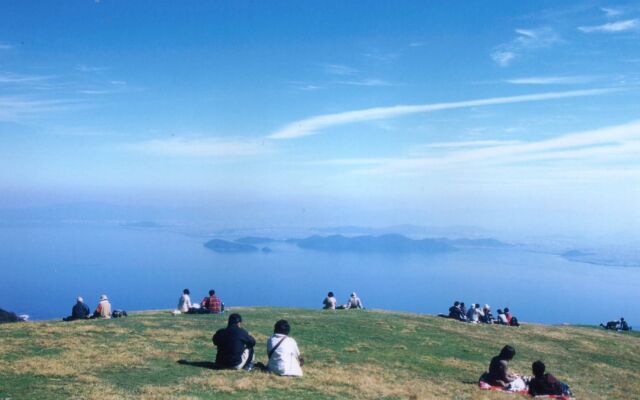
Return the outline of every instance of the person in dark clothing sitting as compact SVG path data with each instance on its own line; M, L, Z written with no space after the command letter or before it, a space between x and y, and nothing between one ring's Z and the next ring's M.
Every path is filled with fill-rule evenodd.
M466 320L466 315L462 314L460 306L460 302L456 301L455 301L453 306L449 308L449 313L448 317L453 319L460 320Z
M529 394L533 396L544 395L560 395L573 396L573 395L567 384L557 380L552 374L545 374L545 364L541 361L537 360L532 365L533 377L529 383Z
M618 329L624 331L631 331L632 329L633 328L629 326L626 320L622 317L621 317Z
M238 314L234 313L229 316L227 328L219 329L212 338L213 343L217 348L217 352L215 362L216 367L222 369L243 369L250 371L253 367L255 339L244 329L241 327L242 317Z
M83 297L78 297L75 305L73 306L71 316L62 319L65 321L71 321L85 319L89 318L90 314L90 309L83 301Z
M504 346L499 355L492 358L489 366L488 379L488 384L495 386L500 386L504 388L508 388L512 381L516 380L516 376L508 373L508 362L513 359L516 353L515 349L511 346L507 345Z

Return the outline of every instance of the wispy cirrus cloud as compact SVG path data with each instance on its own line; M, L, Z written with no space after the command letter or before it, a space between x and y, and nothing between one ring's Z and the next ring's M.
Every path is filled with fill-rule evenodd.
M607 23L601 25L593 26L581 26L577 29L585 33L613 33L636 30L640 29L640 19L632 19L626 20Z
M596 77L590 76L536 76L534 77L527 77L507 79L505 82L512 84L521 85L540 85L563 84L573 84L588 83L594 81Z
M129 150L133 150L152 155L161 156L183 157L196 158L214 158L247 157L256 156L268 152L270 148L268 144L261 140L232 138L214 138L173 137L164 139L155 139L134 143L126 144L124 147Z
M606 17L610 17L608 18L619 16L623 14L624 12L620 9L613 8L609 7L601 7L600 10L605 13Z
M613 92L618 89L593 89L587 90L542 93L507 97L499 97L465 101L416 105L401 105L386 107L381 107L315 116L291 123L267 136L271 139L291 139L315 134L322 130L335 126L358 122L386 119L412 114L432 112L442 110L527 102L550 100L564 98L599 95Z
M326 64L323 66L325 73L332 75L347 76L359 74L358 70L349 66L340 64Z
M433 143L421 146L422 149L431 149L433 153L417 157L382 159L374 166L356 171L363 173L398 173L403 174L420 172L427 168L447 169L452 168L473 168L492 167L537 162L544 162L547 167L552 163L565 163L569 162L586 163L596 169L598 165L607 167L610 162L620 163L624 161L640 167L637 155L640 150L640 120L625 124L605 127L599 129L577 132L537 141L480 141L475 144L471 142L453 142ZM359 165L356 158L352 160L339 160L344 165ZM369 162L362 165L374 164Z
M75 67L76 70L82 72L88 73L95 72L100 72L109 70L109 67L91 66L80 64Z
M364 79L360 80L355 80L341 81L335 82L342 85L359 86L374 87L391 86L395 86L396 84L385 80L379 79Z
M0 96L0 121L9 121L16 122L27 118L31 118L41 114L55 112L72 110L81 107L81 103L76 100L70 99L36 99L19 96Z
M9 50L13 48L14 47L10 45L5 43L0 43L0 50Z
M505 67L509 66L513 61L527 52L538 49L547 48L551 47L556 44L562 42L561 38L551 27L542 27L533 29L515 29L516 37L510 41L497 46L491 54L492 60L500 66Z
M6 72L0 72L0 84L25 84L29 83L45 81L53 78L53 76L37 75L31 75L21 74Z

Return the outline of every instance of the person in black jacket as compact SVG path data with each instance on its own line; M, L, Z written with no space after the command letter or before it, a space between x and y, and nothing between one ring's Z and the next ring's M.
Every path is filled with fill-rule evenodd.
M83 297L78 297L75 305L73 306L71 316L67 317L62 320L67 321L72 321L80 319L85 319L89 318L90 314L90 310L88 306L83 302Z
M215 362L216 367L222 369L243 369L250 371L253 367L255 339L244 329L241 327L242 317L238 314L234 313L229 316L227 328L219 329L212 338L213 343L217 348L217 352Z
M533 396L548 395L572 396L572 393L567 384L557 380L552 374L545 373L546 368L544 362L537 360L532 365L532 369L534 376L529 384L529 394Z

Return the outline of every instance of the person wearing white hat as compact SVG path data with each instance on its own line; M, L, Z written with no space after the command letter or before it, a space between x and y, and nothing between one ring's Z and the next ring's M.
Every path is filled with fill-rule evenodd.
M350 297L347 301L347 302L344 306L345 309L363 309L364 307L362 302L355 292L352 292Z
M111 304L109 303L107 295L104 294L100 296L100 301L92 317L93 318L100 318L107 319L111 318Z
M79 296L75 305L73 306L71 316L62 319L65 321L72 321L81 319L85 319L89 318L90 310L88 306L84 303L83 298Z

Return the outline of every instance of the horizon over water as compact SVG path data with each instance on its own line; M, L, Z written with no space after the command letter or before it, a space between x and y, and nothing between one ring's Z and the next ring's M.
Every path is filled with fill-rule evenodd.
M57 319L68 315L79 294L93 310L101 293L108 294L114 310L174 309L183 288L190 288L193 302L199 301L211 287L216 290L228 308L243 306L265 306L319 308L327 292L333 290L339 303L344 302L352 291L357 292L367 308L434 314L447 312L449 306L456 300L472 303L490 304L495 316L497 308L509 307L522 322L596 324L624 316L633 327L640 319L640 312L634 303L640 276L640 268L604 266L569 261L557 255L530 252L517 248L494 249L472 248L441 254L329 253L301 249L291 244L279 243L269 244L272 253L220 254L203 247L206 238L152 229L128 229L117 226L77 224L49 225L0 226L0 265L4 266L0 295L0 308L22 314L29 314L32 319Z

